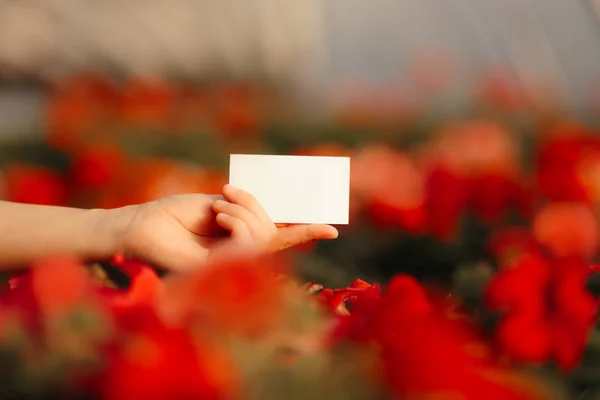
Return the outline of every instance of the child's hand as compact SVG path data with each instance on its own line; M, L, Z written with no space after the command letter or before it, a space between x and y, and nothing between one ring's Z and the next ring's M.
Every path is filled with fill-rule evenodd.
M121 234L121 249L124 254L169 270L185 270L197 267L221 252L237 248L250 249L259 252L275 252L299 244L315 240L336 238L338 234L334 227L327 225L302 225L278 227L272 222L261 205L248 193L226 185L223 190L223 197L198 194L190 194L173 196L137 206L126 207L118 211L117 217L123 226Z

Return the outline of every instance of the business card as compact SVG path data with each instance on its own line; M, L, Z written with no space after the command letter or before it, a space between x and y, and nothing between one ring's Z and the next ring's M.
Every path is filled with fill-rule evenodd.
M230 169L229 184L250 193L258 200L275 223L331 224L349 224L350 166L350 157L291 156L267 155L231 154L230 159Z

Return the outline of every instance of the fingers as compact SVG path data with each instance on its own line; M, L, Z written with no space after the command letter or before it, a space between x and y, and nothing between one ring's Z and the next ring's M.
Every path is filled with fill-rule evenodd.
M226 200L242 207L251 212L258 220L261 224L274 224L260 203L249 193L226 184L223 189L223 194Z
M263 223L251 212L242 206L224 201L218 200L213 205L213 210L218 214L226 215L240 221L245 224L254 239L257 243L268 242L276 235L276 229L273 223L269 221L265 223Z
M213 210L218 214L226 215L229 217L218 217L225 218L229 224L233 226L234 218L239 230L243 222L254 240L256 245L263 247L269 245L276 236L277 230L264 209L256 199L250 194L242 190L240 190L230 185L226 185L223 189L224 198L228 201L216 200L213 204Z
M239 241L244 243L253 241L253 236L249 227L245 221L243 220L224 213L217 213L216 220L219 225L231 233L231 237Z
M239 205L235 204L222 200L216 200L213 204L213 210L217 213L223 213L243 221L244 221L252 231L260 230L261 224L254 214L245 208Z
M316 240L330 240L338 237L338 233L337 229L330 225L297 225L293 226L289 226L278 229L278 237L276 243L276 247L275 251L279 251L296 245L305 243Z
M252 195L242 190L237 189L230 185L226 185L223 189L224 198L228 201L216 200L213 205L213 209L217 214L217 223L225 229L231 232L233 236L253 238L256 245L260 247L265 247L270 251L279 251L300 244L316 240L335 239L338 235L337 229L329 225L302 225L274 224L264 209Z

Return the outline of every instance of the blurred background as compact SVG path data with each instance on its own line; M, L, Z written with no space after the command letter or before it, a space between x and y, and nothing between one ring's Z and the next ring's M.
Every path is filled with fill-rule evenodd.
M419 1L399 0L261 0L181 1L157 0L0 0L0 197L14 201L92 207L115 207L184 192L216 193L227 179L228 154L238 152L352 156L352 218L338 240L296 250L301 274L329 285L345 285L356 277L383 280L403 270L437 284L450 282L465 265L485 277L493 267L487 239L506 227L527 227L535 222L540 209L555 201L575 201L597 210L600 199L600 145L595 134L600 107L600 1L488 0ZM540 237L554 239L556 223L574 220L568 211L534 232ZM594 227L584 239L596 246L596 220L586 219Z

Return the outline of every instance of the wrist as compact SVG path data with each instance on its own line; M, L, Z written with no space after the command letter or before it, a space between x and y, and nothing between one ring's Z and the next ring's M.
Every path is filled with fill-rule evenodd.
M112 209L92 209L86 211L86 218L90 221L89 228L91 236L89 243L90 243L89 254L86 254L86 258L97 260L106 259L124 251L124 238L132 218L132 209L130 205L122 208Z

